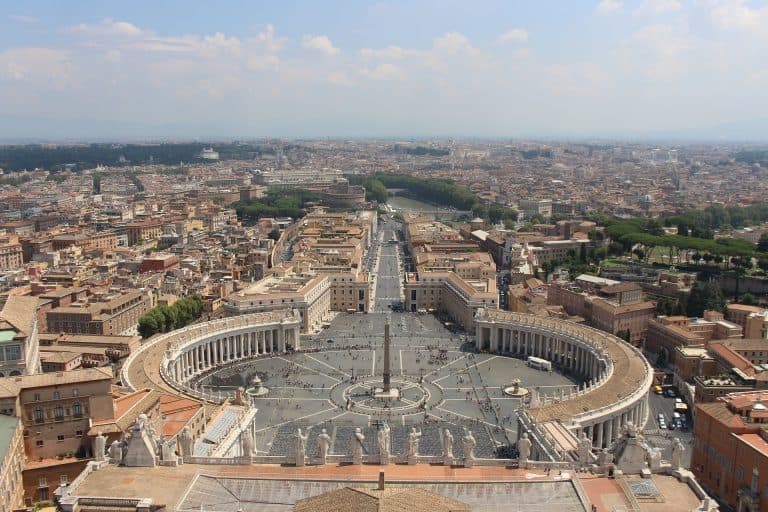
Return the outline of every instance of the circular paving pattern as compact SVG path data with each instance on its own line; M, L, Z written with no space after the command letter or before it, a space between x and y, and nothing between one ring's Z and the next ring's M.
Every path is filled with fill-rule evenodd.
M290 437L298 427L310 432L310 441L322 427L334 437L333 454L348 451L347 436L356 426L375 430L380 423L386 422L393 427L393 453L399 453L398 443L405 440L411 427L455 428L458 436L464 427L469 427L487 446L490 451L515 439L517 424L516 410L521 406L523 398L504 393L518 378L522 389L537 389L540 396L560 396L562 389L572 390L580 383L564 375L528 368L523 360L496 354L476 353L464 337L447 331L433 316L406 314L391 316L391 362L392 388L399 390L399 396L392 398L377 397L377 391L382 387L384 315L342 315L333 322L332 327L313 340L302 340L302 352L264 357L213 371L198 382L206 389L228 391L240 386L246 387L258 376L270 393L252 400L258 410L255 421L257 451L276 455L291 446Z

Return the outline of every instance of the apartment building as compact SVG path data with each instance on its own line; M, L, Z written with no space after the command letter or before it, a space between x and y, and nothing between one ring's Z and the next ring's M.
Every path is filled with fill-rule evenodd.
M547 305L562 306L569 315L580 317L600 329L616 335L628 332L630 342L636 345L641 345L645 339L647 324L655 315L655 303L651 301L642 301L642 288L637 283L621 283L617 281L585 275L581 275L573 282L554 282L548 288Z
M18 417L22 422L25 454L24 485L26 498L33 502L50 499L53 491L60 483L74 479L81 471L92 448L87 435L91 422L104 420L114 417L115 411L111 391L113 377L111 368L94 368L67 372L39 374L0 379L0 414Z
M743 512L768 512L768 497L764 491L768 486L768 406L768 391L751 391L739 393L731 393L713 402L696 405L696 421L694 427L694 442L692 451L691 470L708 492L735 510Z
M682 316L661 316L648 321L645 345L647 351L663 357L665 361L673 365L677 363L674 358L677 347L704 347L714 340L739 339L743 334L741 326L724 320L722 313L714 311L706 311L703 318L690 318Z
M23 250L21 244L17 243L4 243L0 241L0 271L16 270L23 266Z
M39 349L38 316L37 308L40 301L35 297L11 295L7 300L0 313L0 377L26 375L40 372Z
M234 315L283 309L297 309L302 319L302 332L311 332L321 327L330 317L331 311L354 312L368 312L371 305L371 293L372 283L366 274L345 273L341 274L318 274L314 273L296 274L291 271L281 271L274 275L263 279L245 290L231 295L226 299L224 307L228 314Z
M23 430L21 421L16 417L0 414L0 510L7 511L19 509L24 506L23 479L24 453L24 447L22 434Z
M465 280L455 273L451 272L419 272L421 273L407 273L405 285L405 310L412 312L439 312L447 315L469 332L473 328L474 316L479 308L498 309L498 292L496 288L495 279L477 280Z
M47 331L55 333L117 335L136 335L139 318L153 306L153 298L150 293L139 290L113 291L93 295L84 300L49 310L46 315Z

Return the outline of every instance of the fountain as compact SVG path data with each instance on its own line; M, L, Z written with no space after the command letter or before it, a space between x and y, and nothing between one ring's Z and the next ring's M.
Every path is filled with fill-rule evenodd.
M246 390L246 394L252 398L258 398L266 396L269 392L269 389L263 386L260 377L256 374L251 380L250 387Z

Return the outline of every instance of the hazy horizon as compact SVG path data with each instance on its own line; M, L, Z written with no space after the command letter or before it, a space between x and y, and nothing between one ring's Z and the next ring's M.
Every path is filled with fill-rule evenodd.
M49 0L6 8L4 31L0 31L0 138L1 142L44 141L105 141L167 139L358 138L598 139L628 141L719 142L768 142L768 64L768 40L763 29L768 21L768 1L732 0L593 0L580 2L430 1L411 3L401 1L258 4L242 1L222 2L216 6L182 1L113 3L90 1L63 4Z

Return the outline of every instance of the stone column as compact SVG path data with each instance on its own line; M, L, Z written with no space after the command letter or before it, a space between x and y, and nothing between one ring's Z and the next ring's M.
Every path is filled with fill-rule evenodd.
M281 325L281 328L276 332L278 332L278 336L279 350L282 354L286 352L285 333Z
M596 445L598 449L602 449L603 447L603 434L604 436L603 427L603 422L601 422L596 424Z
M613 441L613 419L610 419L605 422L604 429L605 444L607 448Z

